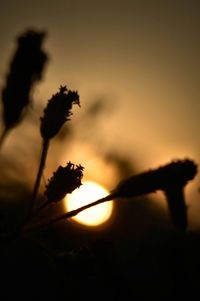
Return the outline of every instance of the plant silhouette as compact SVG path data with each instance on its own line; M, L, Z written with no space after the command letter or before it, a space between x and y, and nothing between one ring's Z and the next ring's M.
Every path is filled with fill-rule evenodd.
M112 200L116 200L118 203L122 199L126 199L133 203L135 197L148 194L159 190L163 191L166 199L172 223L176 229L182 233L186 232L188 224L187 213L187 207L184 197L184 187L189 181L193 180L197 173L197 165L192 159L180 159L166 164L162 166L130 177L122 181L105 197L75 210L56 216L52 216L45 220L40 219L40 213L42 212L53 203L57 204L67 195L80 187L84 169L81 164L76 165L70 161L64 166L59 166L47 183L43 196L42 205L38 199L38 193L42 176L44 170L50 142L59 132L65 122L69 122L72 114L72 109L74 104L80 106L79 95L77 91L71 91L65 86L60 86L59 91L52 96L48 102L43 115L40 120L40 133L42 141L42 149L40 162L31 197L28 201L28 209L21 221L16 224L15 229L8 234L1 231L1 246L3 250L8 243L15 243L16 240L23 240L31 237L33 233L49 227L55 223L64 219L68 219L89 208L98 204ZM17 126L21 121L26 109L30 102L30 96L35 83L41 79L43 70L47 60L47 56L42 49L42 43L46 33L35 30L27 30L17 40L18 46L10 65L10 70L6 78L6 82L2 92L3 115L4 127L1 138L1 144L4 144L4 139L9 131ZM72 273L74 269L87 268L92 261L93 269L96 264L94 259L90 253L85 256L83 250L76 255L76 264L73 256L68 254L62 257L57 256L50 250L44 247L44 252L53 257L57 261L61 275L69 273L60 268L60 263L66 267ZM97 264L99 273L97 277L99 282L99 277L103 277L103 272L99 263ZM104 251L109 252L110 248L102 242ZM101 254L101 263L105 267L104 261L106 256ZM73 297L73 288L72 293L68 293L70 298ZM110 298L114 299L112 290ZM4 216L4 212L1 212L0 217ZM98 245L95 251L102 246ZM39 220L35 222L37 216ZM114 287L117 282L113 282ZM94 287L98 283L93 283ZM97 300L102 300L102 296ZM39 248L42 246L40 241ZM77 261L80 265L78 268Z
M31 93L33 88L34 84L42 78L42 74L47 60L47 56L42 47L43 41L45 37L45 32L41 32L33 30L28 30L18 37L17 42L17 47L10 64L10 69L7 76L5 86L2 91L3 116L4 126L4 130L1 137L1 143L2 143L8 132L18 124L21 120L23 116L24 111L27 107L30 102Z

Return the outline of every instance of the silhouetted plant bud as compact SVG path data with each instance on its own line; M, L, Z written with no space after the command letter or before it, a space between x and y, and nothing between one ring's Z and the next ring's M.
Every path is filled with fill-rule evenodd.
M171 217L174 224L178 229L185 230L187 226L187 206L185 205L184 194L183 190L188 181L192 180L195 176L197 172L197 166L192 160L187 159L185 160L178 160L161 167L157 169L148 171L132 177L126 180L119 183L115 190L111 193L111 197L116 198L123 198L132 197L154 192L158 190L163 190L167 198L168 207L170 212Z
M24 109L29 105L31 88L35 82L41 79L44 66L47 60L47 56L42 49L42 44L45 36L45 32L38 32L33 30L29 30L17 38L18 46L15 53L10 65L10 69L8 75L6 79L6 84L2 92L3 111L3 115L4 123L7 130L15 126L21 119Z
M142 173L138 175L133 176L119 183L112 193L118 197L124 197L122 198L132 197L154 192L157 190L162 190L166 191L167 190L178 186L182 187L187 184L188 181L193 179L197 172L197 165L192 161L188 159L184 160L178 160L163 166L159 168Z
M65 197L66 194L71 193L77 188L81 186L82 185L81 180L83 176L83 170L84 168L80 165L74 165L74 164L70 162L69 161L65 167L60 166L50 179L48 184L47 184L45 192L45 196L47 197L48 202L57 202L61 200Z
M67 90L66 86L61 86L59 90L59 92L52 96L52 97L49 101L46 108L44 110L44 115L41 119L41 125L40 129L42 137L46 140L53 138L58 132L64 123L68 120L70 120L69 116L73 115L71 111L73 103L74 104L78 104L80 107L79 96L77 92L78 91L73 91Z

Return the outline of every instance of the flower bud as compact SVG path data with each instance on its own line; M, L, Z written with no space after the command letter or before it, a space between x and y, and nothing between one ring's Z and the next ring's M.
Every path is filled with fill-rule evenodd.
M44 115L41 119L41 124L40 131L43 138L43 139L48 140L52 138L57 134L64 123L68 120L70 120L69 116L72 115L71 109L73 104L78 104L80 107L78 92L74 91L67 90L66 86L61 86L59 90L59 92L52 96L52 97L49 101L46 108L44 110Z
M77 188L81 186L82 185L81 180L83 176L83 170L84 168L80 165L74 165L73 163L69 162L68 162L66 166L66 167L59 166L59 167L56 172L54 172L52 177L50 178L49 182L46 187L45 194L46 197L49 202L57 202L61 200L65 197L66 194L71 193Z

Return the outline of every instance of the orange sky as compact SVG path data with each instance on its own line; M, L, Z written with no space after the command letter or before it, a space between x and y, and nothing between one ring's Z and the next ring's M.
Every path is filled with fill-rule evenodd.
M101 135L104 135L104 149L116 149L126 155L131 156L141 170L153 168L159 164L164 164L172 159L189 157L199 163L200 153L200 137L199 132L200 92L199 87L200 73L200 5L198 1L163 1L135 0L68 1L61 0L55 1L31 1L23 0L15 1L1 0L0 23L0 47L1 51L0 70L0 83L3 83L4 78L14 45L14 38L25 29L30 26L48 31L45 47L51 58L43 81L37 88L34 96L45 104L47 99L56 91L61 84L67 84L69 88L78 90L81 98L82 110L86 109L95 98L105 98L113 108L112 113L105 115L105 120L101 125ZM195 196L191 197L195 213L200 197L197 193L198 182L196 180L194 190Z

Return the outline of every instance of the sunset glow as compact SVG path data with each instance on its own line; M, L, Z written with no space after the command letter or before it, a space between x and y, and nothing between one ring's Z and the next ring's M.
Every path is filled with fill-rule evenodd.
M75 190L72 194L66 197L66 205L67 211L70 211L97 200L106 196L109 192L102 186L94 182L90 181L86 181L80 188ZM73 220L81 224L89 226L96 226L100 225L108 220L111 216L113 208L113 203L112 201L106 202L93 207L83 211L73 218Z

